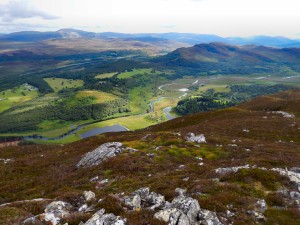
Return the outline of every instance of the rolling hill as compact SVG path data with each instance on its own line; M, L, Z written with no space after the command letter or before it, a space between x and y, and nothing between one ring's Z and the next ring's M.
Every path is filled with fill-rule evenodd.
M214 68L216 70L224 68L231 69L231 71L240 72L244 70L244 72L251 70L271 71L272 67L289 66L299 71L300 55L300 48L278 48L262 46L250 45L237 46L220 43L210 43L208 44L201 44L185 48L180 48L154 61L169 66L177 66L198 68L207 71Z

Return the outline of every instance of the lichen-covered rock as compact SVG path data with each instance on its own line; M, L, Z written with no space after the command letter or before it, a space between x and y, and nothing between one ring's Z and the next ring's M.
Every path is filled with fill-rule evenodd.
M299 168L295 167L294 168L290 168L292 169L290 170L279 168L274 168L270 169L281 174L282 175L287 176L290 180L292 182L299 186L300 186L300 175Z
M105 214L105 210L103 209L101 209L92 216L85 224L86 225L125 225L126 223L126 219L124 219L118 216L116 216L113 214Z
M150 189L148 187L144 187L137 190L132 193L131 196L127 196L123 198L124 204L134 210L139 210L142 208L146 208L154 210L154 209L161 208L165 205L165 198L164 196L157 193L153 192L150 193Z
M165 202L165 197L163 195L155 193L156 192L151 192L144 201L145 201L146 204L151 205L150 208L151 209L153 210L158 208L162 208L164 206Z
M198 201L192 198L183 196L179 196L175 198L174 198L171 204L173 208L176 208L181 210L186 214L190 221L191 222L195 222L197 221L198 213L200 209L200 205L199 205Z
M199 204L197 200L186 196L186 190L178 188L176 190L179 196L173 199L172 203L166 202L165 203L164 209L154 214L155 218L168 223L170 225L209 225L222 225L217 216L216 213L206 210L201 210Z
M32 218L29 218L25 220L20 224L22 225L43 225L43 223L35 217L30 217Z
M282 111L272 111L272 113L276 114L280 114L281 115L285 118L293 118L296 116L293 114Z
M168 225L190 225L190 223L189 219L185 213L181 210L176 208L168 208L170 209L165 209L158 212L154 214L154 218L166 222L168 222Z
M63 218L64 216L69 215L69 214L73 207L69 203L61 201L55 201L46 206L45 211L46 214L52 214L56 216L55 217ZM50 215L48 216L51 217Z
M126 148L124 147L122 143L118 142L111 142L103 144L93 151L86 153L84 157L76 164L77 168L84 167L89 167L100 164L102 162L108 158L114 157L119 154L123 152Z
M80 206L78 210L80 212L85 212L87 210L88 206L89 205L85 204L81 206Z
M293 192L290 192L290 197L294 200L300 200L300 193L295 191L291 191Z
M258 211L262 213L264 213L267 209L267 204L265 200L263 199L259 199L256 203L257 212Z
M84 191L83 194L83 196L86 202L91 202L96 200L96 196L94 192L90 191Z
M247 164L247 165L242 166L230 167L219 168L215 169L215 172L218 173L222 174L233 173L238 171L242 169L248 169L252 168L251 166Z
M142 198L140 199L145 200L148 196L150 194L150 190L149 187L145 187L141 188L133 192L133 194L137 194Z
M178 188L176 188L175 191L176 192L178 196L185 196L186 194L186 189Z
M127 196L123 198L124 204L128 207L129 207L134 210L140 210L141 208L141 198L139 194L132 194L131 196Z
M214 212L207 210L202 210L204 209L200 210L198 214L199 224L204 225L223 225L219 220L215 212Z
M205 134L196 135L193 133L188 133L188 135L186 137L187 141L190 142L202 143L206 143L206 139L204 135Z
M61 219L65 218L70 215L71 210L73 210L73 207L69 203L61 201L55 201L46 206L46 207L44 211L45 213L40 214L35 217L29 218L22 222L22 225L39 225L43 224L52 225L57 225L60 223Z

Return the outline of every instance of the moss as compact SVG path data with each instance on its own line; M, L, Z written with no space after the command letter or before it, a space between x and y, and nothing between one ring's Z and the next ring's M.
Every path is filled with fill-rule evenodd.
M220 180L223 181L237 182L243 184L250 184L254 186L255 186L255 182L260 182L262 186L270 190L274 191L284 184L287 183L287 178L281 176L277 173L273 171L270 171L258 169L254 168L256 169L242 169L235 173L224 177Z
M273 209L269 209L264 213L267 218L267 223L266 221L265 225L299 225L300 223L300 214L299 210L296 209L292 210L285 210Z
M110 178L110 174L111 175L113 171L108 169L108 170L103 171L103 175L108 178L109 176Z

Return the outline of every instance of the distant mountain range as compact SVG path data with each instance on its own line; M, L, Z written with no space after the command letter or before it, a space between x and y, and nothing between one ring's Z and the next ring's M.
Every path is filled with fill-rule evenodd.
M152 42L150 43L160 42L166 40L170 40L192 45L204 43L218 42L235 45L260 45L278 47L300 47L300 40L295 40L284 37L278 36L274 37L270 36L258 36L242 38L243 37L230 37L226 38L215 35L205 34L179 33L144 33L132 34L109 32L99 33L89 32L73 29L61 29L61 30L50 32L25 31L8 34L0 34L0 41L28 42L34 42L43 41L51 39L71 39L78 38L101 39L123 39L134 40L144 42Z
M232 45L221 43L210 43L208 44L200 44L190 47L180 48L163 56L154 59L154 62L163 65L161 66L193 68L205 72L212 71L226 73L245 73L268 72L278 72L281 68L288 67L291 69L298 71L300 70L300 48L279 48L262 46L252 45Z
M234 63L240 64L246 61L255 65L266 62L273 63L300 63L300 48L278 48L262 46L250 45L236 46L227 44L219 43L210 43L208 44L201 44L190 47L184 48L180 48L170 53L165 56L168 60L173 62L177 60L184 60L195 63L207 62Z

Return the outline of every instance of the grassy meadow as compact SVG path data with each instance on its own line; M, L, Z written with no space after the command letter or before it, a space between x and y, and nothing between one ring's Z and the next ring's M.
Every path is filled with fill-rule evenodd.
M62 79L64 78L44 78L44 79L54 91L55 92L59 92L61 90L69 88L75 88L82 87L84 85L84 81L82 80Z
M117 77L120 79L125 79L130 78L136 75L143 74L160 74L160 72L158 71L153 71L153 69L134 69L131 71L120 73Z
M102 103L110 101L117 99L117 96L114 95L109 93L99 91L91 90L83 90L85 91L81 91L77 92L76 97L77 98L83 98L90 97L94 99L94 103Z
M98 79L110 78L117 74L117 72L110 72L112 73L108 73L100 74L96 75L95 78Z
M30 100L37 97L38 95L38 90L34 88L29 85L25 85L25 84L15 88L0 92L0 113L13 107L19 104Z

